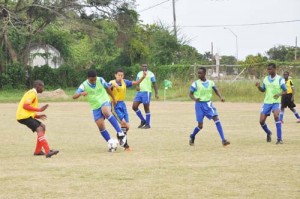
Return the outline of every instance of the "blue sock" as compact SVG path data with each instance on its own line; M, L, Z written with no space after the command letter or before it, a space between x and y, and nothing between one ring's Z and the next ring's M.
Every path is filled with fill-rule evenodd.
M280 111L280 121L283 121L284 111Z
M140 110L138 110L137 109L136 114L140 119L141 121L145 122L145 120Z
M281 121L277 121L276 123L277 135L277 139L280 140L282 139L282 127L281 129L282 126Z
M106 141L107 143L109 139L110 141L110 135L106 129L99 132L101 133L101 134Z
M298 113L294 107L293 112L294 114L297 119L299 119L300 117Z
M261 126L266 133L269 134L272 132L268 129L266 122L265 124L261 125Z
M122 133L122 131L118 122L114 115L111 115L107 118L119 135L119 133Z
M149 112L150 113L146 113L146 125L150 125L150 121L151 113Z
M220 136L223 142L225 140L223 130L221 124L219 120L215 121L216 126Z
M195 128L191 135L190 136L191 138L195 138L196 134L200 131L200 128L198 126L196 127Z

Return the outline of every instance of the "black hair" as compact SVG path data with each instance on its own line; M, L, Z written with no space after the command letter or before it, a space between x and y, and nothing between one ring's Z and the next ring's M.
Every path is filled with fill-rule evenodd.
M44 85L44 82L40 80L35 80L33 84L33 87L36 88L37 86Z
M206 75L206 68L205 67L201 67L197 69L199 70L203 70Z
M286 72L289 76L289 72L288 71L284 71L285 74Z
M274 63L270 63L269 62L268 67L272 67L272 68L276 69L276 64Z
M97 76L97 72L94 70L90 70L87 72L87 76L88 78L91 77L96 77Z
M120 68L116 70L115 74L118 74L116 73L120 72L124 73L124 70Z

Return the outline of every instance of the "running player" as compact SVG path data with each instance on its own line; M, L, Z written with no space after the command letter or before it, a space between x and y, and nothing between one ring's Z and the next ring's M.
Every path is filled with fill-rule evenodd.
M225 139L224 133L222 128L221 123L218 117L218 114L216 109L213 105L211 101L212 96L212 92L213 90L223 103L225 101L222 97L215 85L213 81L206 79L206 68L202 67L198 69L198 74L199 80L195 81L191 86L190 89L190 93L189 95L192 100L195 101L195 107L196 119L198 123L198 125L194 130L190 136L189 144L192 146L194 145L195 137L199 131L203 128L203 120L205 116L209 119L213 119L214 121L222 141L222 146L226 146L230 144L230 142Z
M72 99L76 99L82 96L87 96L88 101L93 111L94 120L100 131L102 136L108 143L111 142L110 134L106 129L104 120L107 119L115 129L117 133L118 140L120 145L126 149L128 147L126 136L121 129L119 124L115 117L111 112L111 108L109 95L111 96L113 104L117 103L111 91L111 85L106 82L102 77L97 77L97 74L95 70L90 70L87 74L87 80L82 83L77 90ZM108 151L111 152L113 151Z
M38 108L38 100L37 93L42 93L44 89L44 83L40 80L36 80L33 84L33 89L30 90L25 93L20 102L17 109L16 118L18 122L25 125L33 131L31 132L36 132L37 134L37 139L36 148L34 154L34 155L38 156L40 155L44 155L47 157L45 158L50 158L54 155L58 154L60 152L57 150L50 150L50 148L46 139L45 134L46 126L38 120L37 119L45 120L48 117L44 114L36 114L36 112L41 112L45 111L48 107L48 103L40 108ZM43 147L44 151L42 149Z
M152 92L152 85L153 85L155 92L155 96L157 100L158 98L158 88L156 82L155 74L148 70L148 65L146 64L142 64L142 71L140 71L137 75L137 81L143 77L144 71L148 73L144 80L140 84L136 86L137 91L138 91L134 99L133 105L132 108L134 110L141 121L141 123L138 127L138 128L149 129L150 127L150 116L151 118L150 109L150 104ZM146 119L141 112L138 107L142 102L144 106L144 110L146 114Z
M277 134L277 140L276 144L283 144L282 137L282 129L281 122L279 117L280 109L279 104L281 99L281 95L286 94L286 87L284 79L280 76L276 74L276 65L273 63L269 63L267 69L269 75L264 78L262 86L261 87L259 82L256 83L256 86L260 92L265 92L265 97L264 102L260 116L260 124L264 131L266 132L267 136L267 142L271 142L271 136L272 134L267 125L265 122L268 116L270 116L271 112L273 112L274 118L276 124Z
M296 107L295 103L294 102L295 91L293 83L291 79L289 79L289 72L287 71L285 71L283 77L284 75L285 82L287 89L287 93L283 95L282 94L281 105L280 120L283 124L284 109L287 107L292 111L297 119L297 123L300 123L300 117L295 107Z

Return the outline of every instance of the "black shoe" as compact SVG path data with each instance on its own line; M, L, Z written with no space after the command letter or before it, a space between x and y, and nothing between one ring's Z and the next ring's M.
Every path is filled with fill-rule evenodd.
M138 128L142 128L145 124L146 126L146 121L141 121L141 123L138 127Z
M283 144L283 141L281 140L277 140L276 144Z
M47 153L46 158L50 158L54 155L57 155L59 152L59 150L50 150L48 154Z
M271 138L272 133L271 132L267 134L267 140L266 138L267 142L271 142L272 139Z
M148 124L144 125L144 126L140 128L145 129L150 129L151 128L150 125L146 125Z
M35 153L32 155L37 156L41 156L46 154L42 151L39 152L41 153Z
M226 140L224 140L223 142L222 140L222 145L225 146L230 145L230 142Z
M117 135L119 136L117 136L119 143L120 146L123 147L124 147L127 142L127 138L125 134L122 136Z
M195 138L190 137L189 144L190 146L194 146L194 144Z

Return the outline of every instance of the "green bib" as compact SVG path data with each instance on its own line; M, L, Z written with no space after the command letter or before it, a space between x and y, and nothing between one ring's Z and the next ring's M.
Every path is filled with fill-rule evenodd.
M202 81L198 80L194 83L196 83L197 89L193 94L195 98L200 98L201 103L202 102L206 102L211 100L212 96L212 90L213 90L212 88L214 85L213 81L209 80L207 80L208 82L208 87L205 87L202 83Z
M150 71L148 71L146 76L142 82L141 82L139 86L140 86L140 91L143 92L152 92L152 83L151 78L155 75ZM143 75L143 71L140 71L137 76L139 78L137 79L141 79Z
M280 103L281 99L281 97L280 97L277 99L274 98L274 95L281 93L280 78L281 77L277 75L275 79L271 82L268 80L268 76L266 76L263 81L263 82L265 85L265 96L264 103L267 104Z
M88 80L87 80L83 83L84 87L84 90L88 93L87 98L90 105L93 111L101 107L105 102L109 102L110 100L105 88L104 87L100 82L99 77L97 77L96 84L95 88L91 88L89 85Z

